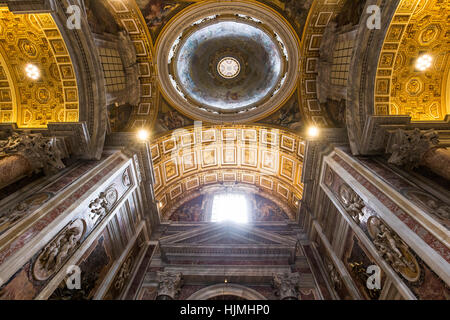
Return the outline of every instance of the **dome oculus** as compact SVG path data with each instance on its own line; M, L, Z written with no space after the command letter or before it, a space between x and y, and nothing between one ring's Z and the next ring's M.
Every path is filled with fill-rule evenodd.
M231 57L227 57L222 59L219 63L217 68L219 73L223 78L230 79L235 78L240 72L240 63L235 59Z

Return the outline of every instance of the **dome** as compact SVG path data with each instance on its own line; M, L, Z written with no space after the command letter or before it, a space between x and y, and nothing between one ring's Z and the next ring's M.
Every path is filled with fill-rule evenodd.
M295 33L278 14L263 7L248 7L229 2L219 2L202 6L202 11L195 7L190 10L185 10L167 25L160 36L157 45L157 61L167 61L167 63L158 63L158 75L160 85L167 101L184 114L195 119L215 123L256 121L279 109L294 91L298 74L298 43Z
M174 78L187 99L191 100L200 106L223 112L240 110L254 106L272 94L282 79L284 63L278 44L262 29L247 23L231 21L218 21L197 29L189 35L179 47L176 55L172 61L174 65Z

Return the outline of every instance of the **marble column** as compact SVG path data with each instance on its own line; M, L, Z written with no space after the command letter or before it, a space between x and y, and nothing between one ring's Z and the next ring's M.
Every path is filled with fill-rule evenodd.
M182 282L182 274L180 273L158 272L157 276L158 280L158 288L156 300L176 300L181 288Z
M447 148L433 148L424 154L422 161L422 164L438 175L447 179L450 180L450 150Z
M20 155L13 155L0 159L0 188L11 184L15 182L21 178L26 176L32 172L32 167L29 161L24 157Z
M44 171L45 174L52 174L65 167L62 161L64 154L58 145L56 138L52 137L44 137L40 134L14 133L6 139L8 140L0 141L0 188L8 185L34 172Z
M398 128L394 135L395 143L392 147L389 163L404 167L407 169L413 169L419 167L420 165L425 166L438 175L450 180L450 150L438 147L439 143L438 134L435 130L422 131L418 129L407 131Z
M298 273L285 273L281 274L273 274L273 285L275 289L275 295L279 296L280 300L298 300L298 291L300 276Z

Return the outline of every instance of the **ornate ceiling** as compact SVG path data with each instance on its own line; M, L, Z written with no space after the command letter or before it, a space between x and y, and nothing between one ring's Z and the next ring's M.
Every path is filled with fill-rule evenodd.
M167 134L154 140L151 147L155 176L155 183L154 187L157 199L160 203L161 217L167 220L177 208L187 201L197 197L201 194L216 191L209 188L216 187L229 188L257 194L276 202L295 220L293 213L297 209L302 196L303 188L301 177L305 144L297 135L283 130L259 126L205 126L196 128L190 127Z
M298 41L294 30L277 12L259 3L244 1L223 2L210 1L190 6L172 18L162 31L156 45L156 57L158 69L158 78L162 93L168 102L180 112L193 119L217 123L240 123L259 120L276 111L287 101L295 89L298 70ZM216 71L219 62L225 57L233 57L242 68L236 78L228 79L220 76Z
M72 63L64 41L51 15L47 14L26 14L14 15L5 8L0 8L0 123L16 122L19 127L34 128L45 128L49 122L78 122L79 118L78 92L76 79ZM28 64L32 64L39 68L41 76L38 80L32 80L26 76L25 68Z
M410 1L402 0L399 6L386 36L378 66L375 90L375 113L379 115L410 115L413 121L432 120L443 120L446 115L450 113L450 104L446 101L448 97L447 82L450 66L450 40L449 17L450 3L446 1L434 0L420 0ZM425 71L417 70L415 66L416 61L423 53L431 56L433 60L431 68Z
M317 0L295 1L273 0L241 0L239 6L243 13L236 17L236 1L163 0L106 0L104 5L113 15L117 23L127 31L133 43L140 72L140 103L133 108L126 130L144 127L159 127L158 132L184 126L198 120L214 123L238 122L243 123L256 121L284 126L285 121L280 118L294 118L296 129L308 123L326 127L336 125L330 117L330 106L319 103L317 79L322 41L326 28L331 22L348 23L349 0ZM77 85L69 55L56 25L50 15L13 15L2 8L0 26L0 79L1 83L0 110L0 122L16 122L22 127L45 128L48 122L77 121L79 117ZM402 0L386 38L380 58L375 97L375 113L381 115L393 115L410 114L414 120L442 120L449 111L448 95L449 61L448 23L445 11L449 6L447 2L438 0ZM234 46L223 45L222 49L208 55L209 59L200 59L191 46L186 55L179 54L187 37L201 29L200 25L191 26L205 18L204 24L211 24L212 15L216 19L240 19L249 26L253 25L270 37L275 51L280 53L280 75L277 59L272 59L274 63L264 63L264 55L247 54L236 38ZM236 77L228 79L220 76L217 65L225 57L235 58L239 65L239 72ZM23 76L23 62L36 63L42 70L42 81L33 82ZM433 57L433 67L424 73L414 69L414 60L425 51ZM193 58L180 64L165 64L166 56L162 53L176 41L180 42L174 53L176 57ZM200 54L205 57L206 43L217 45L213 39L207 39ZM298 81L284 81L280 88L280 77L286 74L286 79L298 79ZM178 85L176 90L170 80L170 75ZM179 91L189 98L185 100L179 95ZM202 75L197 71L201 68L207 70ZM12 25L15 32L8 32ZM185 38L177 39L184 32ZM295 103L289 99L295 95ZM294 103L298 111L291 108Z

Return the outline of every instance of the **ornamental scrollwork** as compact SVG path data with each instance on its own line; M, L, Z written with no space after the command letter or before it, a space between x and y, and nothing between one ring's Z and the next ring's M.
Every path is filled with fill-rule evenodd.
M360 220L364 215L363 209L365 208L365 204L358 194L351 189L348 185L343 184L339 189L339 193L341 201L346 211L354 220L358 224L360 224Z

